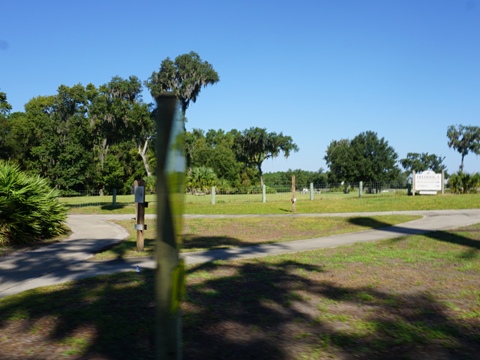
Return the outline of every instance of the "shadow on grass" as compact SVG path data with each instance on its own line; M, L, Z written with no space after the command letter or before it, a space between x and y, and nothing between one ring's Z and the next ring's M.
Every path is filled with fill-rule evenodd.
M219 270L235 272L235 275L213 280L208 280L188 288L188 304L202 309L202 315L187 312L184 318L185 328L185 358L192 359L226 358L231 359L286 359L301 358L303 352L307 358L356 358L371 359L422 358L426 353L433 358L463 359L474 358L479 350L478 327L459 324L449 319L445 314L446 308L431 295L421 292L404 295L381 291L367 287L342 287L331 281L315 281L315 276L297 275L304 272L319 273L326 272L321 266L307 265L291 261L280 261L273 264L252 262L247 264L218 266ZM214 271L214 264L204 264L191 271L192 275L201 269ZM361 322L354 318L366 311L370 314ZM351 313L350 328L341 319ZM323 310L320 305L322 300L330 306ZM326 321L333 316L338 316L338 321ZM351 309L365 308L357 312Z
M132 203L118 203L114 206L111 202L94 202L90 203L74 204L67 203L63 203L66 207L70 209L72 208L91 207L99 207L103 210L115 210L122 209L128 206L132 206Z
M354 217L349 219L349 222L356 225L367 226L376 229L393 232L406 235L422 234L427 237L439 241L460 245L471 248L468 252L463 255L467 257L472 256L480 249L480 228L474 226L463 229L471 234L475 235L473 239L459 234L462 230L462 228L451 231L434 231L430 232L398 225L392 226L386 223L367 217Z
M196 236L193 234L183 234L183 243L182 248L187 250L194 249L217 249L229 247L233 247L251 246L252 244L238 239L226 236Z
M183 234L183 240L182 249L187 252L204 250L207 251L212 251L224 249L228 249L234 247L243 247L252 246L252 244L238 239L226 236L196 236L192 234ZM132 251L136 251L136 241L128 240L106 246L100 250L103 252L107 250L115 255L116 259L126 258ZM154 238L144 238L144 252L139 256L147 256L150 254L152 257L154 253L155 240Z
M111 204L107 204L101 205L101 209L104 210L115 210L122 209L126 207L131 205L130 203L126 203L116 204L115 206L110 203Z
M184 359L287 359L306 358L405 359L429 358L436 359L475 359L480 349L478 322L458 322L447 317L445 306L429 293L417 292L402 294L382 291L372 287L344 287L324 276L328 272L324 267L290 260L278 260L274 262L219 262L202 264L188 270L189 283L183 317ZM39 289L0 300L1 359L21 358L23 349L29 349L39 359L69 353L69 359L154 359L154 271L142 271L139 275L133 272L83 280L57 290L43 291ZM341 321L331 321L332 315L351 317L349 325ZM61 353L52 355L52 346ZM365 317L362 321L357 320L358 315ZM38 329L43 320L46 325ZM43 334L46 340L39 340Z

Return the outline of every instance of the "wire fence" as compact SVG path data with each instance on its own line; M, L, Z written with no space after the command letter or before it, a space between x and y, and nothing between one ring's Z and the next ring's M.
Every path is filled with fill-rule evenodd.
M290 201L293 195L297 201L302 201L329 198L333 199L337 197L382 196L388 196L408 193L407 184L398 182L391 182L387 183L359 183L309 184L309 186L296 186L294 195L291 184L281 184L267 185L263 188L259 186L254 186L239 188L206 187L187 192L185 198L186 203L209 203L214 204L240 202ZM77 207L99 206L105 209L109 209L130 206L135 203L133 194L123 195L116 195L116 191L112 190L110 195L104 195L98 191L89 191L85 190L59 198L60 202L72 208ZM146 194L145 202L156 204L156 194Z

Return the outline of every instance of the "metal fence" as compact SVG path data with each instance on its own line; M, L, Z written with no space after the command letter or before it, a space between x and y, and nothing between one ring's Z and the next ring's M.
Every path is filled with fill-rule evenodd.
M299 201L322 199L331 199L349 197L366 197L370 196L379 197L408 194L407 183L401 182L373 183L355 183L310 184L306 186L296 186L294 195L291 184L266 184L263 189L260 185L255 186L235 188L207 187L186 193L186 203L209 203L214 204L240 202L254 202L287 201L291 200L293 196ZM114 190L111 195L102 195L97 191L79 191L75 196L61 197L60 201L70 207L100 206L105 209L109 209L134 205L134 195L116 195ZM146 201L154 204L156 200L156 194L146 194Z

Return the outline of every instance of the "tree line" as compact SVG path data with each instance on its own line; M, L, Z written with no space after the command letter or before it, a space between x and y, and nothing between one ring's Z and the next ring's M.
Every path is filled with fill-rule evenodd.
M134 180L144 178L152 189L156 165L155 146L156 137L155 122L156 109L154 104L144 102L141 95L145 86L154 99L164 93L172 93L179 99L185 129L186 112L191 102L196 102L201 90L221 80L211 65L194 52L161 61L160 69L143 82L136 75L125 78L114 76L110 82L99 86L78 84L73 86L59 85L56 94L33 97L25 106L25 111L12 113L5 93L0 92L0 158L14 163L23 171L40 175L63 194L75 194L82 190L96 190L106 193L115 188L121 193L129 193ZM362 132L352 139L332 140L327 147L324 158L330 171L309 172L298 169L263 175L262 165L265 160L282 155L286 157L299 150L291 137L282 133L268 132L266 128L252 127L241 131L234 129L229 131L211 129L207 131L201 129L185 130L184 144L187 163L187 189L192 192L203 191L214 185L224 192L244 191L264 183L271 186L289 182L294 174L298 186L307 187L309 183L355 183L360 182L383 183L395 181L405 181L406 175L412 171L432 170L436 172L445 171L444 157L434 154L409 152L405 158L398 160L398 155L386 140L373 131ZM452 126L447 129L448 145L461 154L460 172L463 172L464 157L470 153L480 154L480 126Z
M84 190L98 190L104 194L116 188L120 193L129 193L134 180L142 178L149 180L155 172L156 161L154 144L156 140L155 117L155 105L143 101L141 94L145 85L154 99L165 92L175 93L179 101L184 122L187 122L186 112L190 103L196 101L202 88L219 82L219 76L208 62L204 61L195 52L176 57L174 61L168 58L161 62L159 71L153 72L150 78L143 82L136 75L125 78L114 76L109 83L98 86L77 84L73 86L60 85L55 95L33 97L25 106L25 112L12 112L5 93L0 93L0 158L17 164L22 171L40 175L63 194L74 194ZM299 149L290 136L268 131L263 128L254 127L241 131L210 130L206 133L198 129L185 132L185 148L190 186L201 187L213 179L227 188L244 187L254 184L261 179L263 160L281 155L288 156Z

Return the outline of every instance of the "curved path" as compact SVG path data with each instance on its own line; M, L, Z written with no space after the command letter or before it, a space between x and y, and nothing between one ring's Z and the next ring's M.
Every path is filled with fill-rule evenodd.
M0 258L0 298L41 286L59 284L67 281L122 271L134 271L137 264L141 268L155 268L155 261L151 258L119 259L99 262L87 261L95 253L128 237L128 233L121 227L108 221L118 219L131 219L133 215L69 215L67 222L73 233L67 240L30 251L20 252ZM421 219L385 228L318 238L247 247L181 254L187 264L194 264L217 260L241 259L296 252L351 244L358 242L374 241L440 230L445 230L480 223L480 209L465 210L407 211L389 212L322 214L258 215L212 215L208 217L237 217L262 216L266 217L277 216L309 216L328 217L337 216L346 217L397 214L408 214L423 215ZM184 215L188 217L203 217L200 215Z

